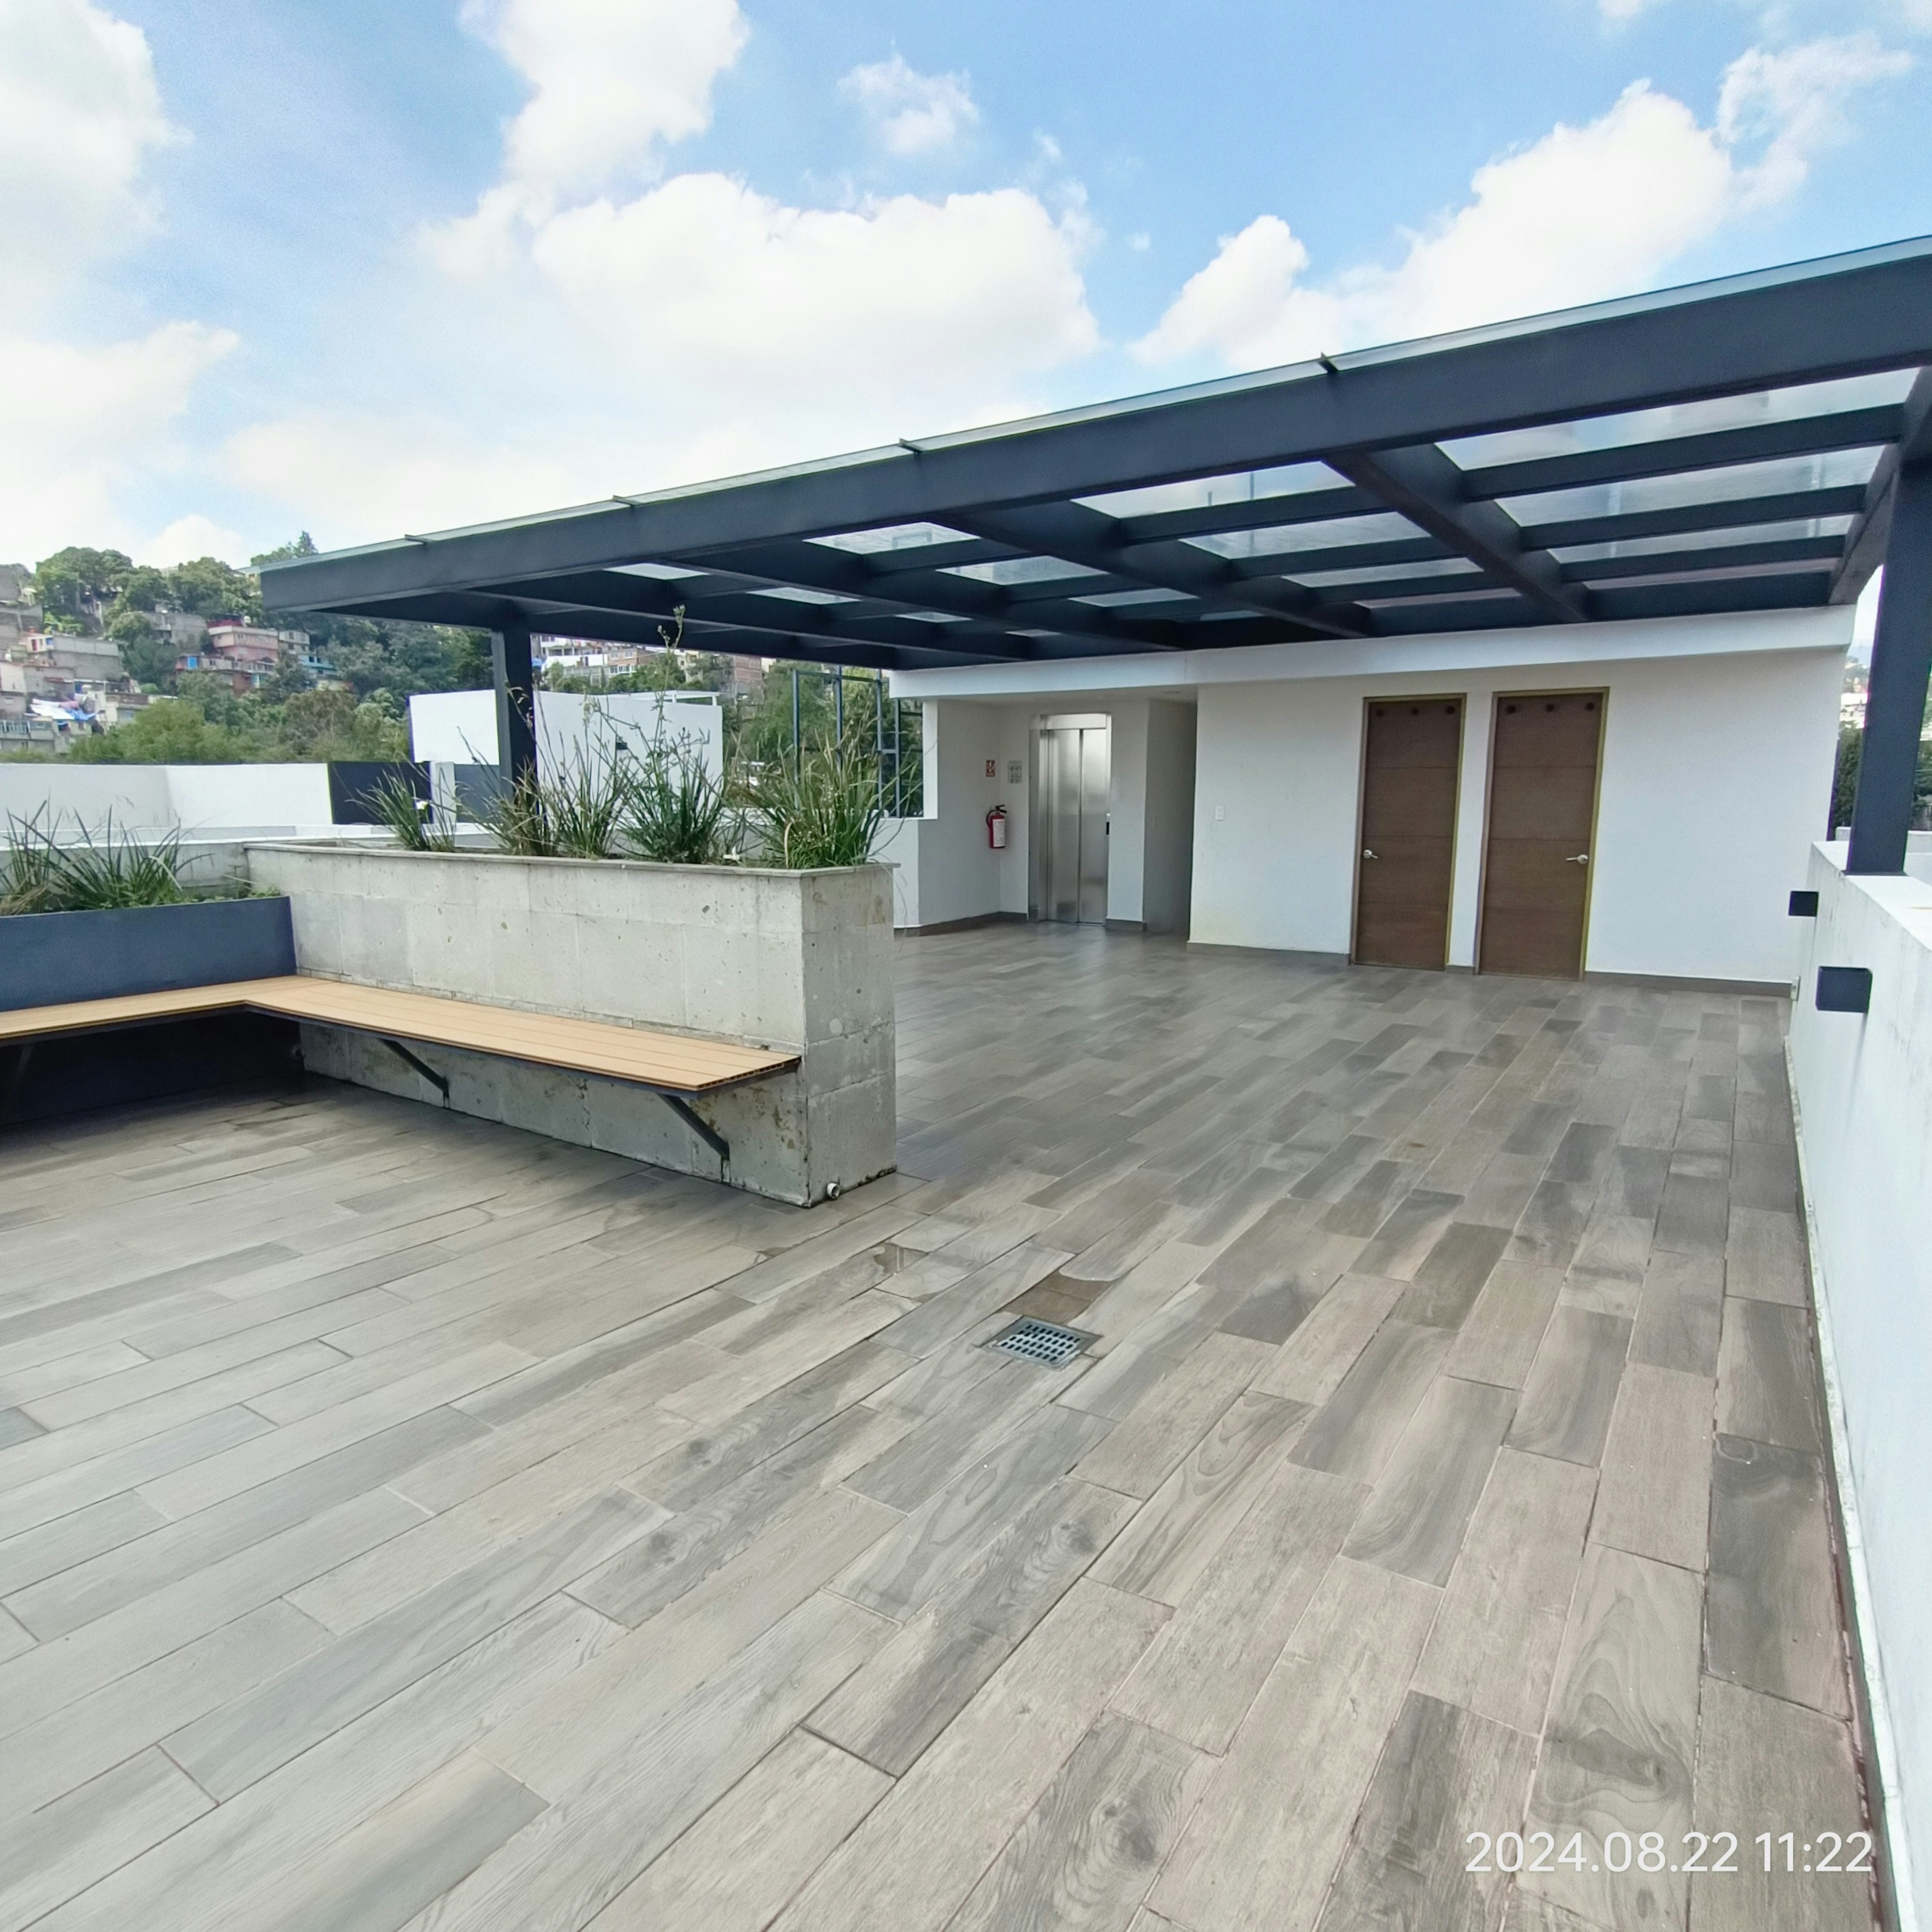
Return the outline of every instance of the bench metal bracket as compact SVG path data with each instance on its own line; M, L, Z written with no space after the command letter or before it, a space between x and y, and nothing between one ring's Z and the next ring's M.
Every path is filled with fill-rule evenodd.
M446 1106L450 1103L451 1088L448 1079L428 1065L416 1054L393 1039L378 1035L381 1042L407 1065L440 1091Z
M729 1168L730 1156L729 1142L688 1105L681 1096L660 1088L652 1088L667 1106L698 1136L717 1154L722 1167Z

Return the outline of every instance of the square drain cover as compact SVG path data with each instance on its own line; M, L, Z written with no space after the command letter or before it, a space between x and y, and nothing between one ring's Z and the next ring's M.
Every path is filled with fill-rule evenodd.
M1032 1318L1015 1322L984 1345L1047 1366L1058 1366L1070 1360L1096 1336Z

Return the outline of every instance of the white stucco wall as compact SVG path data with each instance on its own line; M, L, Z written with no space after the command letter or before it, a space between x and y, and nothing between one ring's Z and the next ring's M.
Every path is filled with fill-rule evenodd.
M1926 839L1905 876L1846 878L1843 844L1814 848L1806 884L1821 896L1817 920L1797 920L1804 958L1789 1035L1799 1137L1818 1268L1814 1286L1834 1401L1834 1444L1846 1501L1847 1545L1874 1704L1876 1750L1897 1861L1910 1874L1920 1905L1932 1898L1932 1629L1924 1607L1932 1594L1932 1407L1925 1393L1932 1369L1932 900ZM1820 1013L1814 1004L1816 965L1864 966L1874 974L1868 1014Z
M1472 669L1425 680L1411 675L1209 686L1201 692L1192 938L1197 942L1343 953L1350 944L1364 702L1377 695L1461 695L1467 720L1457 814L1450 964L1474 962L1492 703L1499 692L1571 688L1608 690L1586 963L1587 970L1772 982L1789 980L1795 969L1794 940L1784 902L1826 814L1835 743L1843 651L1829 646L1756 653Z
M682 700L673 694L631 692L596 694L541 692L537 698L538 765L556 766L578 755L580 746L592 740L609 748L618 737L646 740L661 733L671 742L688 741L697 747L712 776L722 776L723 758L722 710L709 700ZM494 764L498 760L494 692L480 690L417 694L409 700L412 756L421 761Z
M136 832L179 831L188 835L236 832L266 833L327 828L332 822L326 767L320 763L128 766L48 764L0 765L0 815L28 818L40 810L71 832L76 822L98 835L111 814L116 829Z

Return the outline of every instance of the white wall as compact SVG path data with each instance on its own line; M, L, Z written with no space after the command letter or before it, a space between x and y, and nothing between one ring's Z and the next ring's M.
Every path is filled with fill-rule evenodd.
M613 749L617 740L646 742L661 734L672 742L688 741L700 750L707 769L715 778L722 775L723 763L722 708L708 700L683 700L674 694L638 693L580 694L542 692L537 696L539 766L557 767L579 757L588 742ZM494 692L487 690L418 694L409 700L412 754L417 760L493 764L498 761Z
M1834 1434L1846 1504L1847 1543L1874 1710L1876 1753L1898 1861L1910 1874L1919 1900L1932 1900L1932 1406L1927 1394L1932 1370L1932 899L1921 876L1846 878L1844 844L1814 848L1807 884L1821 895L1818 920L1792 921L1802 932L1803 975L1789 1034L1799 1136L1818 1269L1814 1286L1834 1400ZM1866 967L1873 974L1870 1010L1864 1016L1816 1011L1815 968L1820 964ZM1924 852L1915 855L1914 873L1926 870Z
M997 803L1007 803L1011 837L1012 804L1002 778L1005 722L998 706L951 704L930 708L926 722L931 753L926 773L928 790L918 842L920 877L917 903L920 924L930 926L985 916L1002 908L1004 854L994 852L988 843L984 814Z
M1467 668L1447 674L1316 679L1204 687L1201 692L1191 935L1196 942L1342 953L1350 944L1363 705L1370 696L1461 694L1467 720L1458 808L1450 964L1468 966L1475 958L1491 708L1499 691L1604 688L1609 692L1586 964L1589 970L1774 982L1790 979L1796 959L1784 899L1823 823L1834 754L1843 650L1828 646L1760 652Z
M37 810L62 823L70 833L77 824L98 835L111 815L116 830L217 835L224 832L281 832L327 828L332 823L326 766L318 763L166 766L0 765L0 815L30 818Z
M1193 706L1158 700L1148 706L1146 800L1144 836L1142 916L1147 930L1157 932L1186 932L1190 916L1196 762L1196 713Z

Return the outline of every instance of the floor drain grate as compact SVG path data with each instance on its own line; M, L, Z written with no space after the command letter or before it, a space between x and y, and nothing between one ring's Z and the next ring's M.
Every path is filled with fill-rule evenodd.
M1094 1336L1036 1319L1024 1318L1013 1324L985 1344L989 1348L1000 1350L1046 1366L1058 1366L1073 1358L1094 1339Z

